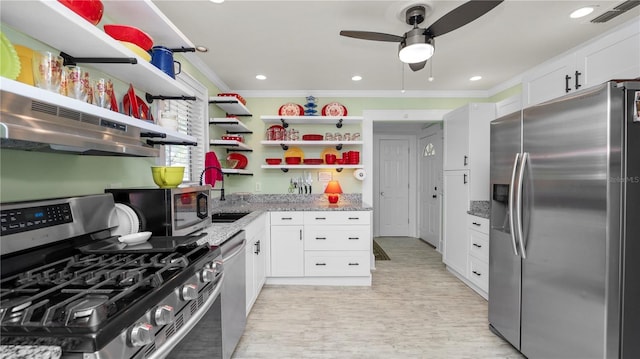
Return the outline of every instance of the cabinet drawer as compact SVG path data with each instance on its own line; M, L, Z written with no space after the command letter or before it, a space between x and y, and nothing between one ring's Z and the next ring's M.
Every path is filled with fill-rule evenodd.
M489 258L489 238L487 234L483 233L473 230L469 230L469 255L473 256L483 261L488 262Z
M370 226L354 226L340 225L338 226L305 226L304 239L304 246L305 250L369 250L370 246Z
M370 272L370 268L369 259L370 261L369 251L305 251L305 276L367 276Z
M488 273L489 275L488 267L488 263L471 256L469 258L469 269L468 278L471 282L475 284L481 289L486 292L488 291Z
M308 225L312 225L316 224L320 225L333 224L337 225L358 224L370 224L370 220L371 212L367 211L318 211L314 212L304 212L304 223Z
M472 229L478 231L482 233L489 234L489 219L476 216L472 215L467 215L467 225L469 229Z
M303 212L287 211L283 211L281 212L271 212L271 225L302 225L304 222Z

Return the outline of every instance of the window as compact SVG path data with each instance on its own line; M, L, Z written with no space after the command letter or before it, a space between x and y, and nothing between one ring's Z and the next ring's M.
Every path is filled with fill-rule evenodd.
M204 157L206 145L208 142L208 90L200 83L187 74L182 73L176 76L177 80L195 90L197 101L171 100L160 101L159 105L162 111L169 111L177 113L177 118L179 126L178 131L195 137L199 146L169 145L165 145L164 160L165 165L172 166L185 166L183 182L198 182L200 174L204 168Z

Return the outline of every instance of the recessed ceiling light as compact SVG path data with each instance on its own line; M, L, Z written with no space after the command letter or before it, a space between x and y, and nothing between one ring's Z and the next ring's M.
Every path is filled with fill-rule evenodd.
M594 11L594 8L592 7L584 7L574 11L570 14L570 18L575 19L580 18L586 16L590 14Z
M219 4L220 3L222 3L226 0L210 0L211 2Z
M257 76L256 74L256 79L261 80L266 80L267 77L264 75L258 74Z
M199 52L208 52L208 48L204 46L196 46L196 50Z
M358 81L362 80L362 77L358 75L354 75L351 79L353 80L351 81Z
M473 81L477 81L483 78L481 77L483 76L473 76L468 80Z

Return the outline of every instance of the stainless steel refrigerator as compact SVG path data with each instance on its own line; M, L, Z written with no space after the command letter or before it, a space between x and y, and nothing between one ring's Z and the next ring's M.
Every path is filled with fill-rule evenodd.
M640 358L640 119L640 81L611 82L522 110L495 120L491 124L491 212L489 286L489 320L491 329L530 359L589 358Z

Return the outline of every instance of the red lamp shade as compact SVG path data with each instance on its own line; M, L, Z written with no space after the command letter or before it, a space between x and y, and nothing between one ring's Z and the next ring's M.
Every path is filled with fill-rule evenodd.
M329 182L326 187L324 193L328 195L328 197L329 203L334 204L338 202L339 198L339 194L343 193L339 183L338 181L332 180L334 181L329 181Z

